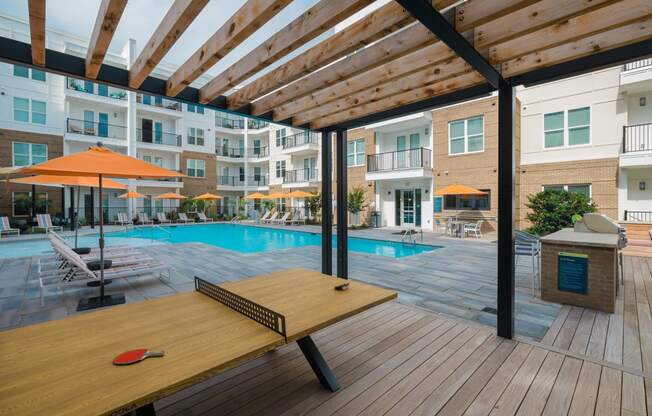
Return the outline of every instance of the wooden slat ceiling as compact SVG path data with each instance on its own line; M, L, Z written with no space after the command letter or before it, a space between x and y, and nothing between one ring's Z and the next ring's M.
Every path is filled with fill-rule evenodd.
M484 83L481 76L395 2L384 5L264 75L255 76L267 67L369 5L374 0L322 0L199 89L199 102L208 103L221 99L227 109L317 129L336 125L350 120ZM561 8L559 0L468 0L454 7L456 0L430 0L433 8L443 12L458 32L506 78L652 38L652 0L565 0ZM167 94L174 97L288 5L291 0L247 0L167 81ZM176 0L130 70L130 86L137 89L205 6L208 0ZM93 79L96 75L127 0L104 0L99 11L87 58L87 76ZM33 63L41 66L44 61L44 39L45 1L29 0Z

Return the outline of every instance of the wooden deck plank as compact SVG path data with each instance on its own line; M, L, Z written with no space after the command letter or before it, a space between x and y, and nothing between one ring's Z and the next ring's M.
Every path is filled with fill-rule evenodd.
M560 371L542 414L544 416L551 416L566 415L569 409L575 388L582 365L582 361L571 357L566 357Z
M605 367L602 371L598 395L595 412L595 416L617 416L620 414L621 400L622 376L622 372L617 370Z
M623 339L623 366L630 367L638 370L642 369L641 351L638 320L638 312L636 304L636 290L634 286L634 277L635 271L634 258L628 257L627 268L628 272L625 273L624 282L624 316Z
M557 316L542 339L541 342L548 345L552 345L557 337L571 309L571 307L567 305L563 305L560 310Z
M605 350L607 339L607 335L609 324L610 314L602 312L596 312L596 315L588 346L587 345L586 355L595 359L600 360L604 359Z
M584 309L581 318L574 336L569 348L569 351L579 354L585 354L587 349L596 315L595 311L588 309Z
M622 298L616 300L615 307L615 313L609 316L609 324L605 349L604 360L612 363L622 364L623 360L623 348L624 326L624 302ZM625 290L621 287L621 293Z
M582 366L578 381L569 412L569 416L593 415L594 413L598 392L602 367L596 364L585 361Z
M519 408L516 416L523 416L540 415L544 409L548 398L551 392L561 367L564 360L564 355L552 352L550 352L543 363L538 373Z
M581 318L583 309L579 307L572 307L565 322L564 323L557 337L552 345L559 348L568 349L570 346L578 326L579 322Z
M632 415L647 415L646 403L645 388L643 378L625 372L623 373L622 390L622 410L621 414L629 416Z

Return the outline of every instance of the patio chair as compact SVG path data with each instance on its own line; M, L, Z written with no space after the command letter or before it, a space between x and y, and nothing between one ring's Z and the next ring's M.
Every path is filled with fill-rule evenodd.
M167 219L165 215L165 213L160 212L156 214L158 221L162 224L171 223L171 220Z
M198 219L201 222L207 223L205 222L214 222L214 220L213 219L206 216L204 212L199 212L197 213Z
M117 223L124 226L127 225L133 225L133 221L129 218L127 213L121 212L120 211L117 215Z
M273 224L277 224L282 225L287 221L291 214L291 212L287 211L289 212L285 212L281 218L274 219L272 222Z
M440 232L445 234L447 229L446 224L439 219L440 218L435 218L434 221L434 227L436 232Z
M3 235L10 235L8 234L20 235L20 229L16 228L12 228L9 222L9 220L7 216L3 216L1 217L0 218L0 236Z
M260 217L258 221L259 223L262 222L266 221L268 219L272 212L271 210L266 210L266 212Z
M139 214L138 212L138 221L142 224L154 224L154 221L150 219L149 219L148 215L144 212L140 212Z
M279 214L278 210L277 212L276 210L270 217L266 219L261 221L262 223L269 224L273 223L277 218Z
M449 217L449 218L446 219L444 226L444 234L452 237L455 236L456 230L454 226L453 225L453 219Z
M303 211L297 211L297 212L290 220L286 221L286 224L290 225L297 224L297 225L301 224L305 225L306 221L305 215L304 215Z
M57 226L53 225L51 218L49 214L37 214L37 221L38 225L33 229L42 229L46 232L50 230L57 230L61 231L63 230L63 226Z
M540 276L540 267L539 262L540 258L541 246L540 239L535 235L522 231L515 231L515 262L517 265L519 256L527 256L531 257L532 275L532 295L535 296L536 289L537 285L540 286L539 282Z
M465 236L471 233L473 233L474 234L476 238L481 238L482 236L481 228L484 221L485 220L478 220L477 222L473 223L468 223L464 224L463 228L463 232Z
M179 214L178 212L178 217L177 222L184 222L182 223L194 222L194 221L188 218L186 213L184 213L180 212Z

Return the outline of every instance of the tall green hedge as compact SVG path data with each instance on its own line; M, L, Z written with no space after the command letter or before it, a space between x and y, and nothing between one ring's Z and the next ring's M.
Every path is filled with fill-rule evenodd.
M533 195L528 196L528 201L525 206L529 209L526 217L531 224L529 231L538 235L545 235L574 225L573 216L596 211L598 206L582 193L554 190L546 190Z

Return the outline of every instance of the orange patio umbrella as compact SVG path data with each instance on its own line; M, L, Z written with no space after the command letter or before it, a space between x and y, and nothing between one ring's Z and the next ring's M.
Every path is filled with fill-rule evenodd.
M182 195L172 192L168 192L170 193L166 193L155 196L154 199L160 199L181 200L187 198Z
M273 192L266 196L265 199L283 199L288 197L288 194L283 193L279 192Z
M205 200L203 201L209 200L213 200L222 199L222 197L221 196L210 193L207 193L203 194L193 198L195 200Z
M129 191L125 193L118 196L118 198L123 199L130 199L141 198L145 198L146 196L135 191Z
M102 202L103 177L122 178L159 178L184 177L180 173L165 169L144 161L107 149L99 143L85 151L72 154L49 160L40 164L23 168L15 173L72 176L98 177L99 198ZM100 259L100 297L80 300L77 310L85 310L118 304L125 303L124 293L105 296L104 273L104 246L103 209L100 209L100 233L99 237Z
M470 187L464 185L454 184L455 185L450 185L436 191L434 195L440 196L451 195L472 195L481 196L486 195L489 193Z
M79 176L46 175L45 175L38 175L34 176L20 178L9 180L13 183L48 186L66 186L89 187L99 187L99 181L97 177ZM108 178L103 180L102 187L110 189L127 189L128 186Z
M296 190L291 192L286 196L293 198L307 198L315 196L314 194L304 191L298 190Z
M257 192L255 192L244 197L244 199L251 200L260 199L264 199L268 197L264 194Z

